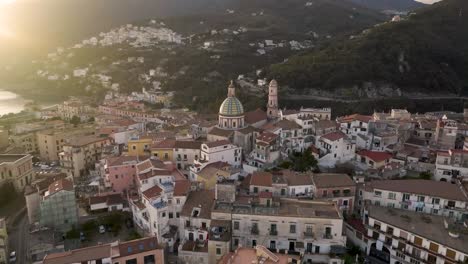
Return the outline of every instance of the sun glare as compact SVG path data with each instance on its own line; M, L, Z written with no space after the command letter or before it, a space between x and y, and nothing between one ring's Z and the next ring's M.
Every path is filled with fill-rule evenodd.
M6 5L14 3L16 0L0 0L0 5Z

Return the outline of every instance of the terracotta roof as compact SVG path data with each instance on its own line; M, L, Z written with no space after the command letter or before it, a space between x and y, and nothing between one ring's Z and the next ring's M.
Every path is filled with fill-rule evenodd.
M267 172L256 171L258 172L254 172L251 176L250 183L250 185L258 186L262 186L271 187L273 182L273 176L271 173Z
M158 197L161 194L162 190L158 185L156 185L148 189L142 193L147 199L150 199Z
M245 113L245 122L248 124L253 124L267 119L267 113L262 110L258 108L256 110L248 112Z
M205 219L211 219L211 212L214 201L214 192L210 190L202 190L200 191L196 191L190 192L182 209L181 214L182 216L186 216L193 217L192 213L194 208L199 208L201 209L197 217Z
M352 114L354 115L350 115L338 118L338 121L347 123L348 122L357 121L355 120L367 123L372 120L374 119L372 118L374 117L365 115L357 114Z
M232 143L228 140L219 140L217 141L210 142L204 143L210 148L212 148L221 146L230 144Z
M102 203L106 203L107 205L111 205L122 204L124 201L123 196L122 198L121 194L108 194L110 195L94 196L90 197L89 199L89 203L90 205Z
M296 122L285 119L284 119L277 122L276 125L277 126L285 130L298 129L299 129L302 127L296 123Z
M182 180L180 181L176 181L173 193L174 196L186 196L190 191L191 184L190 181L186 180Z
M143 180L151 178L155 176L167 176L172 175L172 171L163 169L151 169L153 170L143 173L139 174L138 177L141 180Z
M137 171L138 172L144 171L153 167L152 163L151 163L150 159L146 159L148 160L145 160L141 162L136 165Z
M116 166L121 166L125 164L123 163L134 163L138 162L138 158L134 156L120 156L118 157L111 157L107 158L107 163L109 167Z
M346 174L337 174L322 173L318 174L314 174L312 179L317 188L343 187L354 186L356 185L354 181Z
M123 257L136 254L140 254L140 253L154 250L158 249L158 245L157 238L155 237L146 237L148 238L137 239L139 240L134 240L126 242L120 242L117 247L118 247L119 253L119 257ZM158 263L158 260L156 260L156 263Z
M73 183L69 180L65 179L60 179L60 180L53 182L51 185L50 184L48 189L49 195L51 195L62 190L70 191L74 191Z
M379 162L387 160L391 158L392 158L392 154L385 152L369 151L371 150L368 150L364 149L359 151L355 154L366 157L370 159L375 162Z
M73 250L65 252L59 253L47 254L42 262L45 264L59 264L76 263L80 263L95 260L107 258L111 258L111 248L110 244L104 244L106 245L101 245L83 248Z
M463 193L457 184L454 184L446 182L427 180L423 180L416 179L412 180L389 180L373 181L368 184L369 189L379 189L393 191L397 192L412 193L424 195L428 195L432 197L437 197L461 201L468 201L468 199Z
M175 148L186 149L200 149L202 142L198 141L179 141L179 140L175 142Z
M337 124L335 121L331 120L320 120L316 122L314 124L317 129L322 129L334 127L336 128Z
M340 131L335 131L321 136L320 138L323 138L332 141L336 141L338 140L347 137L345 136L347 135Z
M173 149L175 147L176 141L177 140L170 139L166 139L154 144L152 144L151 148L154 149Z
M300 173L288 170L284 170L282 171L284 180L288 183L289 186L293 186L312 185L313 183L312 178L312 174L308 173Z
M257 138L257 140L266 142L270 143L278 138L278 135L267 131L263 131Z

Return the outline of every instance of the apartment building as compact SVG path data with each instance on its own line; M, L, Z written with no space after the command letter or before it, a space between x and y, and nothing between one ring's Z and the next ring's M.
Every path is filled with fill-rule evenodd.
M468 260L468 244L467 227L449 221L443 217L439 216L421 214L416 212L398 209L375 206L370 205L365 212L365 224L368 240L367 253L372 260L377 259L378 263L383 262L392 264L407 263L419 264L422 263L439 264L463 262Z
M37 133L37 142L39 150L40 158L47 161L57 161L60 159L59 155L63 150L63 146L67 143L67 139L68 140L94 134L95 130L94 127L83 127L79 128L59 129L41 131Z
M133 156L149 156L151 152L151 146L153 142L153 138L146 136L141 136L139 137L130 138L127 143L128 147L128 155Z
M269 250L263 246L257 246L253 248L239 247L233 252L226 254L219 260L218 264L233 264L256 263L275 263L282 264L297 263L301 263L301 256L296 256L284 254L274 253Z
M367 183L362 191L362 197L363 201L374 205L407 210L429 214L438 215L454 219L468 219L468 196L466 191L458 184L452 184L447 182L424 180L381 180Z
M145 238L123 242L117 241L112 243L76 249L70 251L57 253L47 254L44 258L42 264L67 264L71 263L92 264L102 263L103 264L146 264L165 263L164 249L158 245L158 241L154 236Z
M436 165L434 176L435 180L452 182L459 178L464 178L468 177L468 150L451 149L447 151L441 151L437 152Z
M74 188L72 182L66 179L62 179L52 183L42 198L40 205L39 222L41 226L52 228L63 231L67 231L71 229L73 225L78 224L78 209L76 201Z
M348 175L344 174L339 174L321 173L319 174L314 174L312 177L313 182L312 189L314 199L320 200L324 200L333 201L337 206L340 211L345 214L351 214L353 211L355 203L356 184Z
M280 151L279 136L273 133L269 132L263 132L256 137L254 147L252 151L247 158L247 164L244 164L244 169L247 169L246 166L250 166L253 167L249 170L252 171L264 168L268 168L274 165L280 157Z
M350 140L354 142L355 142L356 138L358 134L365 135L369 134L369 123L373 120L373 116L367 116L358 114L354 114L352 115L346 116L336 119L339 124L339 128L344 134L348 135Z
M102 175L104 175L104 185L107 191L111 191L117 193L125 193L131 189L137 186L136 168L136 164L139 163L138 158L133 156L122 156L118 157L110 157L102 161L104 162L102 167L104 171Z
M192 165L194 160L198 160L201 154L200 148L202 143L199 141L186 141L176 140L174 146L174 160L173 160L176 165L177 169L181 170L184 174L189 175L190 166Z
M240 245L250 247L263 246L273 253L303 255L303 263L343 263L340 259L334 256L344 253L345 249L346 238L342 235L343 220L334 203L300 200L287 198L273 199L271 195L261 195L257 198L251 197L237 197L233 203L217 201L212 211L212 215L217 215L218 219L230 220L232 224L231 248L236 248Z
M336 131L321 136L316 143L316 147L320 150L320 156L318 162L319 167L332 168L337 165L349 162L353 160L355 156L355 145L349 139L347 135L340 131Z
M458 125L456 121L447 119L438 119L436 129L434 135L434 142L439 149L443 149L446 150L455 148L455 143L457 136L458 129Z
M5 184L3 183L11 182L17 191L20 192L24 189L25 186L31 183L34 179L34 174L32 160L32 156L28 154L0 154L0 185Z
M58 111L57 111L60 117L64 120L70 120L75 116L81 119L80 120L80 121L85 122L89 120L93 115L92 109L91 107L80 100L74 99L70 100L68 100L63 102L63 103L58 105Z
M160 159L164 161L173 161L174 159L174 152L175 144L176 140L172 139L166 139L159 142L155 143L151 145L151 155Z
M364 169L379 169L390 163L390 159L392 158L392 154L385 152L366 150L368 149L364 149L357 152L356 153L356 165L361 168Z
M82 176L100 160L104 147L111 144L111 138L105 137L99 137L92 135L90 136L85 136L75 137L71 139L66 139L63 145L63 151L59 153L60 164L63 171L71 177L78 177Z
M311 174L307 173L300 173L287 170L277 172L273 173L260 171L255 172L245 179L246 184L243 187L247 188L247 193L254 196L267 195L266 192L270 193L274 197L312 197L313 183Z

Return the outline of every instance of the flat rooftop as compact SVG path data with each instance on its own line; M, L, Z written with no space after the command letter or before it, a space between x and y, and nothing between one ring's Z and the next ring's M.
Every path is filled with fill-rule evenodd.
M388 224L417 235L436 242L443 245L468 254L468 229L462 226L452 226L455 228L459 227L459 237L455 238L450 236L447 229L445 229L444 221L444 217L426 214L405 210L369 205L369 216L377 220Z
M18 160L27 156L29 155L27 154L0 154L0 164L6 162L14 162Z
M216 203L214 207L213 211L229 212L230 210L234 214L257 215L282 216L287 217L314 218L340 219L341 217L334 203L330 202L316 201L301 201L290 199L280 199L279 206L273 206L269 207L250 202L236 200L236 202L232 205L224 203Z

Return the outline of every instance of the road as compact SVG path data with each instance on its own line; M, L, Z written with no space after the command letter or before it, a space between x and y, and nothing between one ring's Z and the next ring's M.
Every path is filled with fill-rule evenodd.
M286 99L291 100L309 100L330 101L348 103L354 103L368 101L373 101L378 100L385 99L385 97L377 98L367 98L351 99L347 99L328 97L324 96L306 95L291 94L291 95L286 96ZM430 100L453 99L461 99L466 100L468 97L446 95L448 96L416 96L388 97L388 99L400 99L421 100Z
M11 225L8 230L9 234L9 239L10 251L16 251L17 259L16 263L31 263L28 259L29 241L29 227L27 215L26 210L22 209L20 213L11 221Z

